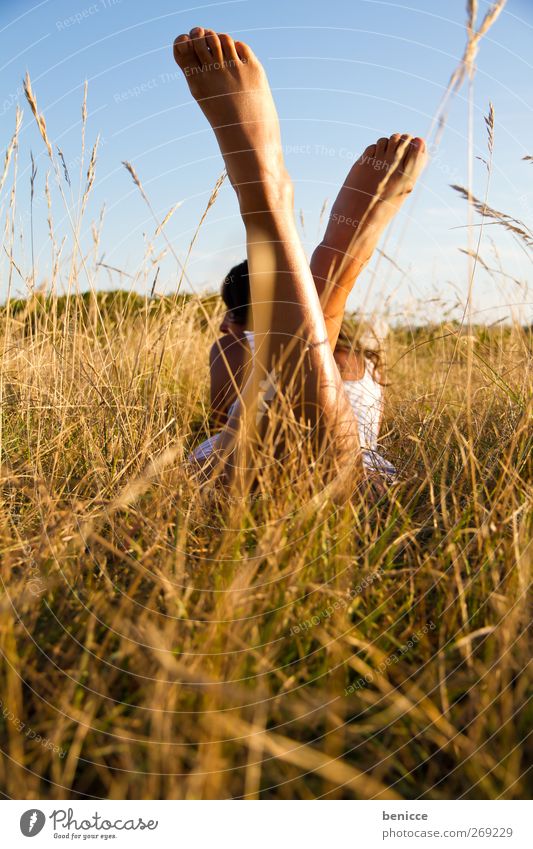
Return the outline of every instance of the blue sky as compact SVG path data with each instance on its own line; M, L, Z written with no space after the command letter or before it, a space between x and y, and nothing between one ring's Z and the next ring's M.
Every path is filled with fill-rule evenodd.
M309 254L319 237L320 212L325 200L332 201L353 159L376 138L399 130L425 136L465 42L463 0L436 3L429 0L331 0L322 3L281 0L244 0L199 4L185 0L152 0L151 4L129 0L40 0L1 0L0 19L2 81L0 128L3 149L12 134L17 102L24 108L19 167L18 224L24 230L13 251L19 267L28 269L30 150L36 159L35 247L40 282L49 276L50 253L42 188L49 163L35 124L21 92L21 81L27 69L54 144L61 147L72 174L76 200L80 147L80 107L85 79L89 84L88 143L101 134L96 183L86 213L81 243L89 249L92 225L106 203L99 259L130 274L121 278L101 267L90 279L95 288L135 287L141 292L150 287L155 269L143 258L156 226L121 161L133 162L159 219L181 201L165 232L182 260L223 165L212 133L172 60L173 37L197 24L224 31L249 42L267 69L280 115L287 165L295 183L297 216L303 216L302 239ZM420 186L390 230L383 248L401 270L385 259L378 260L358 282L349 304L356 309L382 309L384 304L394 314L435 313L465 301L468 284L467 259L459 250L467 246L466 206L449 187L449 183L467 184L467 88L463 88L451 107L444 135ZM533 166L521 157L533 154L532 80L533 0L511 0L480 48L474 87L475 156L487 157L484 117L492 100L496 117L494 164L488 203L530 223L533 218ZM501 263L510 278L477 269L473 292L476 317L489 320L515 312L527 317L531 264L522 249L498 227L487 226L482 231L481 256L491 268ZM188 276L195 291L217 287L228 266L244 257L244 233L231 187L225 184L199 235L188 264ZM158 291L173 291L179 273L173 255L161 258ZM56 187L54 191L54 211L58 235L69 233L68 215ZM473 192L484 198L487 179L484 163L475 159ZM6 261L1 260L0 298L6 298ZM0 199L0 211L4 220L11 176ZM165 239L157 237L154 255L165 250ZM489 5L480 1L480 18ZM82 274L80 287L90 285Z

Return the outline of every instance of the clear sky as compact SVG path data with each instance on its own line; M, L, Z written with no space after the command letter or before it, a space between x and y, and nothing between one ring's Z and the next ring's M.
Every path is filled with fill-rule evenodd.
M135 287L141 292L150 287L154 271L142 261L156 226L121 160L133 162L159 219L181 201L165 232L182 260L223 165L213 135L172 58L172 38L196 25L211 27L249 42L266 67L280 115L287 165L295 183L297 216L303 218L302 239L309 254L319 237L320 213L325 200L331 202L353 159L374 139L398 131L426 136L451 73L464 50L466 13L464 0L406 0L405 4L396 0L231 0L200 4L187 0L39 0L0 0L1 75L0 128L3 149L13 132L17 102L24 108L19 167L18 221L24 232L15 247L16 262L28 270L30 150L36 160L35 244L40 282L49 276L50 253L42 188L49 162L20 83L27 69L51 138L63 151L77 193L80 146L80 107L85 79L89 84L88 144L101 134L96 180L81 239L88 249L92 224L106 205L99 259L132 275L120 277L101 267L91 283L98 288ZM379 309L386 303L392 314L425 316L464 302L468 286L467 259L459 250L467 246L466 205L450 188L449 183L467 184L467 88L452 103L444 135L420 186L390 230L383 248L399 268L383 258L360 279L349 304L354 308ZM521 159L533 153L533 0L508 0L505 11L481 44L474 86L475 156L487 157L485 118L491 100L496 115L494 162L488 204L533 224L533 164ZM500 263L509 277L476 269L473 306L479 319L492 320L513 310L528 318L526 302L531 302L531 262L517 243L497 226L483 228L480 255L492 269ZM231 187L225 185L202 227L189 261L188 275L195 292L217 287L229 266L244 257L244 233ZM172 291L179 275L174 257L162 258L157 291ZM53 188L57 234L69 233L68 217L57 190ZM473 192L485 196L488 175L482 162L475 159ZM11 174L0 200L0 211L4 221L11 183ZM6 262L4 253L0 282L0 299L6 294ZM155 241L155 254L166 249L161 235ZM479 19L489 6L480 0ZM81 288L89 287L82 274Z

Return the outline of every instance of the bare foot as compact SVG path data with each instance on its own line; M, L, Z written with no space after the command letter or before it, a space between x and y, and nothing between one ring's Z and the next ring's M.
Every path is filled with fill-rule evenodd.
M228 34L220 34L199 27L191 30L190 35L179 35L174 42L174 58L184 73L192 95L196 99L215 133L225 162L228 175L238 195L242 213L259 211L271 205L290 201L291 188L283 162L278 117L264 69L247 44L234 41Z
M384 230L414 187L415 183L425 164L426 154L424 139L395 134L389 138L379 139L377 143L368 147L351 169L333 206L324 238L313 254L311 268L326 314L339 317L356 278L368 262Z

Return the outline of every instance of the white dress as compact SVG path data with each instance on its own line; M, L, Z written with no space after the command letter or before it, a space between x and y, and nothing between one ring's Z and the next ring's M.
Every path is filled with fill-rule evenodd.
M383 410L383 388L373 377L367 364L362 378L358 380L343 380L344 388L358 424L359 437L362 453L363 465L369 470L376 471L390 478L394 478L396 474L396 468L377 451L380 422ZM216 434L203 442L191 453L190 458L200 462L206 460L215 449L220 435ZM253 356L255 347L253 331L244 331Z

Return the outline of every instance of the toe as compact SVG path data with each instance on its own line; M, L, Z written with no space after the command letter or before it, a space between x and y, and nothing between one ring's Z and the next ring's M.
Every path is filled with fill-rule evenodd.
M190 64L191 60L197 61L193 50L191 41L188 35L184 34L180 34L174 41L173 48L174 58L177 64L181 67Z
M398 168L402 171L405 166L406 158L410 149L410 144L412 137L408 134L401 134L398 138L395 148L395 159L399 161Z
M363 161L374 158L376 154L376 144L371 144L373 145L368 146L365 150L362 157Z
M409 137L409 143L403 159L403 165L405 168L408 164L412 165L416 160L418 156L425 153L425 143L423 139L419 137L411 138L413 137Z
M377 140L376 147L376 156L381 157L385 155L387 151L388 144L389 138L383 137Z
M239 60L239 56L236 49L235 44L233 40L228 34L224 33L220 33L219 37L223 53L226 60L235 62Z
M396 144L396 148L405 151L405 150L412 138L409 134L396 134L395 136Z
M218 34L212 30L205 30L205 39L209 48L212 58L215 62L222 63L224 58L222 47Z
M212 57L205 39L205 33L204 29L200 27L191 29L190 34L195 52L201 64L208 64L212 61Z
M390 136L387 147L387 157L391 163L403 158L406 143L400 133L396 133Z
M412 136L405 133L401 135L399 145L402 151L403 160L405 161L405 156L409 153L411 140L412 140Z
M255 55L250 47L244 42L239 41L235 41L235 47L238 55L241 61L245 63L252 62L256 59Z
M181 34L175 38L174 43L174 51L179 53L179 55L185 55L189 48L189 36L186 34Z

